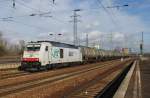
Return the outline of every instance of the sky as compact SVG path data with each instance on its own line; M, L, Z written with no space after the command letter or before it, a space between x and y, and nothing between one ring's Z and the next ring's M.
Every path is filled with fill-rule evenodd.
M11 43L18 43L19 40L25 40L26 42L40 40L50 40L73 44L73 26L72 17L74 9L83 9L76 14L80 15L78 17L78 38L81 45L85 45L86 39L86 34L88 34L89 40L89 45L92 46L98 44L101 48L106 49L111 49L119 47L123 47L130 48L134 51L139 51L139 45L141 41L141 32L144 32L144 52L150 52L150 16L149 18L150 12L150 0L55 0L55 3L53 4L52 0L15 0L15 7L13 7L13 0L0 0L0 30L3 34L3 37ZM130 5L128 6L122 6L124 5ZM54 35L48 35L52 33ZM63 35L57 35L61 33ZM122 7L115 7L120 6Z

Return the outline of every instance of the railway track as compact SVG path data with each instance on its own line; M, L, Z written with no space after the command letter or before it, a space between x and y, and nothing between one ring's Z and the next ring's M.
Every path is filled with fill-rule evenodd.
M0 76L5 75L18 72L18 70L17 69L13 69L11 70L0 70ZM1 78L2 77L0 77L0 78Z
M11 79L5 79L0 81L0 87L3 85L4 86L4 85L14 85L19 83L25 83L25 82L29 82L34 80L44 79L49 77L53 77L58 75L61 75L61 74L67 74L67 73L73 72L77 70L81 70L85 68L91 68L98 65L99 64L101 65L101 63L96 64L93 66L93 64L90 64L90 65L83 65L83 66L74 66L74 67L68 67L68 68L64 68L64 69L55 69L55 70L51 70L47 72L39 72L39 73L35 73L36 74L33 73L25 76L20 76L20 77L12 77ZM110 63L111 64L111 62L113 62L113 61L105 62L105 63L103 63L104 65L105 63ZM5 81L11 81L11 82L7 83ZM115 62L119 62L119 60ZM24 79L20 79L20 78L24 78ZM9 74L11 74L10 72ZM24 77L26 77L25 79ZM31 80L30 78L32 78ZM18 80L17 82L16 80ZM41 76L39 77L39 76ZM46 75L45 75L46 74ZM13 80L14 80L14 81Z
M28 73L23 71L18 71L18 69L16 68L11 69L13 68L9 69L0 69L0 79L2 80L3 79L15 77L25 75Z
M100 89L101 91L103 87L104 88L110 81L111 80L118 74L119 74L120 70L119 70L115 72L113 72L108 74L108 73L104 75L104 74L100 77L102 78L98 78L90 82L83 86L78 88L74 91L69 93L70 94L66 94L64 98L94 98L95 95L99 93Z
M131 62L127 63L125 68L114 71L115 70L110 70L109 72L105 72L107 73L100 76L102 77L96 78L96 79L89 82L87 84L80 87L75 90L76 91L71 92L64 97L65 98L98 98L100 97L96 97L99 93L101 91L109 84L119 75L121 74L119 73L122 73L125 69L129 67L130 66L126 66L132 64L132 60ZM104 98L106 97L101 97Z
M16 77L20 76L29 75L31 73L25 72L14 72L10 73L0 74L0 79L4 79Z
M88 73L98 70L105 68L111 68L111 65L112 67L115 63L112 64L112 62L108 62L108 63L103 64L105 65L90 67L92 68L88 67L88 68L76 71L69 73L71 72L67 73L61 74L58 75L58 74L55 76L49 76L36 79L28 81L24 81L16 84L3 85L0 86L0 97L1 97L11 94L18 92L23 91L27 89L29 89L39 86L47 84L50 84L54 82L59 81L73 77L76 77L82 74Z

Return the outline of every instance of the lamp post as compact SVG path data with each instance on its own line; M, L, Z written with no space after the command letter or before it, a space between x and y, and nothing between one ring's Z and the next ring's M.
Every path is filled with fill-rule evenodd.
M56 34L51 33L48 35L53 36L54 36L54 41L56 41L56 37L59 36L63 35L60 33L54 33Z

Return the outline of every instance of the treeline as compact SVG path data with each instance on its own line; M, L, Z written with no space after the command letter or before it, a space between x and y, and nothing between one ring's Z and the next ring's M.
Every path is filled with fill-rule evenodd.
M17 43L11 44L13 43L10 44L7 40L3 38L2 32L0 32L0 56L14 55L20 55L24 52L23 51L25 44L24 40L20 40L19 43L15 44Z

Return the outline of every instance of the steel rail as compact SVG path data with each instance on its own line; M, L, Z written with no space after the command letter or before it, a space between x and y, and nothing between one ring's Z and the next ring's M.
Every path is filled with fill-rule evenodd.
M107 67L109 68L111 66L115 64L115 61L114 64L111 63L113 62L108 62L110 63L103 64L103 65L90 68L77 71L78 72L66 73L62 75L59 75L51 77L46 77L45 79L41 78L43 79L33 80L28 82L15 85L11 85L1 86L0 89L0 97L13 93L20 91L21 91L34 87L48 83L51 83L61 80L72 77L80 75L84 73L88 73L92 71L94 71L98 69L102 69L102 68L107 66L105 65L109 65Z

